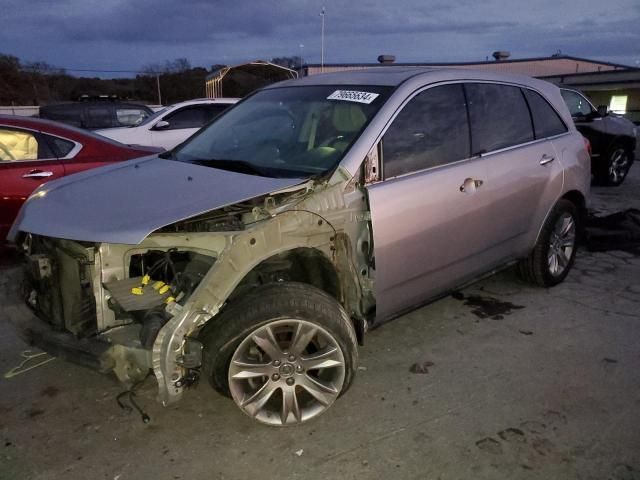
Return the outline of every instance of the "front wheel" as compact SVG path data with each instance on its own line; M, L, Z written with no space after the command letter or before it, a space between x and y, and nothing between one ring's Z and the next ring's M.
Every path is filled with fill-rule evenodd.
M324 292L312 286L296 283L278 283L259 288L232 304L206 332L204 342L203 373L218 391L230 395L238 407L246 414L265 424L276 426L296 425L311 419L326 411L351 384L357 365L357 343L355 333L349 318L339 303Z
M628 173L632 162L632 158L629 152L621 145L614 145L609 151L607 155L606 162L600 169L595 172L595 180L597 184L608 186L618 186L622 184Z
M580 224L577 207L571 202L565 199L560 199L548 216L539 235L537 243L528 257L519 263L519 272L522 278L527 282L546 287L553 286L563 281L569 272L574 262L577 248L577 240Z

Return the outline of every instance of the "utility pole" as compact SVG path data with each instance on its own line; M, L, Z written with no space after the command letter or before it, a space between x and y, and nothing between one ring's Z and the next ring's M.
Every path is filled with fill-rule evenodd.
M299 67L300 71L302 69L303 61L303 50L304 46L303 44L299 44L300 53L299 62Z
M156 73L157 94L158 96L158 105L162 105L162 100L161 96L160 83L159 73Z
M325 18L325 8L323 5L322 10L320 15L321 17L321 72L325 71L324 70L324 40Z

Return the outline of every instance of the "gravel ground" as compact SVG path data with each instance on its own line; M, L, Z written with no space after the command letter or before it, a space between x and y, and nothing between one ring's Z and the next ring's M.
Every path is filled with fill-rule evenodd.
M640 254L620 251L593 253L581 251L566 282L549 290L527 287L509 270L371 331L361 351L361 366L353 388L324 415L302 427L277 429L260 426L239 412L231 401L218 395L204 384L192 391L179 404L165 408L155 402L151 381L137 395L152 419L148 425L117 407L115 396L123 389L110 377L54 359L21 375L0 379L0 479L183 479L314 478L491 479L579 479L640 480ZM22 361L25 347L6 320L6 288L13 267L7 254L0 259L0 372L5 374ZM602 214L640 205L640 168L637 164L622 188L594 188L592 207ZM48 360L45 355L31 361Z

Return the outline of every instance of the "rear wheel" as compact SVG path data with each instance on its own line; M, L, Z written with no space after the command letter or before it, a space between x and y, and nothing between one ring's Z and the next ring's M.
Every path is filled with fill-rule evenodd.
M217 390L232 397L237 406L246 414L265 424L276 426L295 425L309 420L326 411L351 384L357 364L357 344L354 329L347 314L338 302L321 290L305 284L293 283L279 283L259 288L239 300L223 313L207 331L204 337L203 373Z
M577 246L577 238L580 226L577 208L573 203L565 199L561 199L554 207L545 221L537 242L529 257L521 261L519 265L519 272L522 278L530 283L546 287L553 286L563 281L574 263Z

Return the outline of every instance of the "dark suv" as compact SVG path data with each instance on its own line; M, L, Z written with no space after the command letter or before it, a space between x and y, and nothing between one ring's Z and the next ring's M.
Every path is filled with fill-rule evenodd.
M590 141L592 150L591 159L591 167L595 183L601 185L618 186L623 182L634 160L637 129L633 123L627 119L608 112L606 106L595 108L583 94L575 90L561 89L561 94L571 114L578 131Z
M153 114L152 110L144 105L113 101L84 101L44 106L40 108L40 117L61 122L81 128L92 129L119 127L128 127L137 125Z

